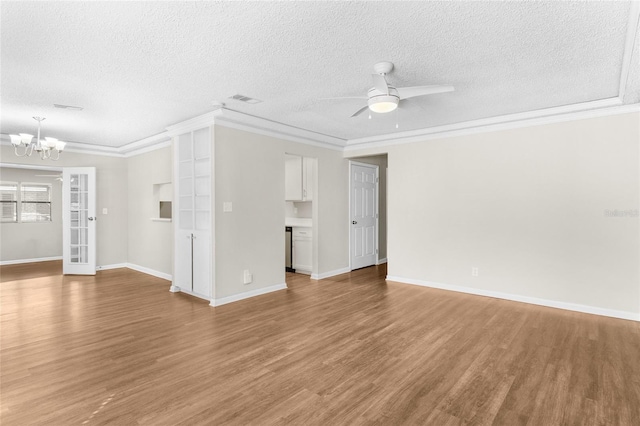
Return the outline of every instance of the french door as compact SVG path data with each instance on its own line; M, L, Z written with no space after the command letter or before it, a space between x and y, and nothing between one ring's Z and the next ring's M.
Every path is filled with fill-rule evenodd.
M63 273L77 275L95 275L96 271L96 175L94 167L84 167L80 168L63 168Z

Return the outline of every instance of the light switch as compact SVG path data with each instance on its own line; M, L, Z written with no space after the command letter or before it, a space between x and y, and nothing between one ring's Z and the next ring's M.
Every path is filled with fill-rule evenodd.
M102 210L102 214L105 215L109 214L108 213L108 209L107 208L103 208Z
M232 202L228 201L230 202L223 202L223 212L232 212Z

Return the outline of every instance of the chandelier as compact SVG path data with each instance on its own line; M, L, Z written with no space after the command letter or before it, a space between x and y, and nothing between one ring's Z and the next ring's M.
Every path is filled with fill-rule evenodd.
M66 143L51 137L45 137L43 141L40 137L40 132L41 122L46 119L43 117L33 117L34 120L38 121L38 130L35 142L33 139L33 135L24 133L10 135L11 141L16 155L20 157L32 155L34 151L39 155L41 159L45 159L58 160L62 151L64 150ZM21 154L19 148L23 150Z

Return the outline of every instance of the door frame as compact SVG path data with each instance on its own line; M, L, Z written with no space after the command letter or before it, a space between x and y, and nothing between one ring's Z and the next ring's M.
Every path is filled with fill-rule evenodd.
M376 218L375 223L375 242L376 260L374 264L375 265L379 264L379 184L379 165L361 162L353 160L349 160L348 187L348 219L347 223L348 229L349 251L349 271L352 271L352 260L353 256L352 249L353 243L351 221L352 223L352 166L355 165L375 169L376 182L375 183L375 201L374 206Z

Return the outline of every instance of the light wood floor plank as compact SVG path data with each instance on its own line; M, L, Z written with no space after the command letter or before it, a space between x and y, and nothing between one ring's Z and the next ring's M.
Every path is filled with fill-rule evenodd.
M169 282L127 269L101 271L94 277L62 276L60 261L0 267L0 424L5 425L227 425L324 425L347 424L378 425L422 424L433 425L587 425L592 424L637 425L640 418L640 323L384 281L385 266L363 269L321 281L312 281L306 275L287 274L289 289L211 309L206 301L168 291Z

